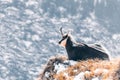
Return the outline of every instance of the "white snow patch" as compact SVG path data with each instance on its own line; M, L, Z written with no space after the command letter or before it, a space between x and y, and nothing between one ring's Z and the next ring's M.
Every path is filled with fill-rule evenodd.
M32 10L28 9L26 9L25 12L25 14L29 15L33 15L34 13Z
M91 25L87 27L92 27L92 28L96 26L97 24L98 26L98 23L94 21L95 20L90 17L88 17L83 21L86 23L88 24L86 25ZM91 16L94 18L93 15Z
M92 78L92 80L100 80L99 77L94 77L96 78Z
M89 74L91 72L87 71L84 71L86 72L81 72L73 78L75 79L73 80L85 80L85 76L84 78L85 74ZM106 69L97 69L94 71L95 75L100 74L104 74L102 75L107 74L110 72ZM93 77L92 80L101 80L101 77Z
M2 4L3 3L5 4L8 3L12 3L14 1L12 0L0 0Z
M91 18L94 20L96 19L95 12L94 11L90 13Z
M9 7L5 10L9 10L18 11L18 9L17 8L12 6L13 7Z
M2 71L3 70L6 70L7 72L7 68L3 66L1 66Z
M7 53L3 58L5 61L5 63L8 63L10 58L12 58L14 56L9 54L11 53Z
M54 67L55 65L54 71L58 71L55 73L58 73L65 70L67 67L71 65L75 65L76 63L76 61L69 60L71 61L67 60L63 62L65 63L63 64L64 63L60 64L62 63L56 64L55 62ZM67 75L66 73L65 75Z
M61 18L60 21L64 23L64 22L68 22L68 19L66 18Z
M5 9L5 12L9 15L17 15L17 13L19 10L17 8L13 7L9 7Z
M31 46L32 42L28 41L23 41L25 45L27 48Z
M67 10L65 8L61 6L62 7L58 7L58 10L63 13L64 12Z
M60 24L60 22L57 22L59 21L55 18L52 18L50 19L52 23L56 24Z
M4 18L6 16L4 14L0 13L0 18Z
M45 77L49 78L50 73L48 72L46 72L45 75Z
M35 0L28 0L28 2L26 2L26 6L37 5L39 3Z
M80 38L86 42L91 42L93 39L90 37L82 37Z
M37 41L41 39L40 38L39 35L33 35L32 38L33 41Z
M55 64L54 70L58 72L55 73L59 74L58 73L65 70L65 66L62 64Z
M113 34L112 37L115 41L116 40L120 39L120 34Z
M43 13L43 9L39 8L39 12L42 14Z
M76 77L75 75L74 80L84 80L84 76L85 74L86 73L83 72L79 73Z
M55 44L56 43L54 39L50 39L49 42ZM58 43L57 42L57 44L58 44Z

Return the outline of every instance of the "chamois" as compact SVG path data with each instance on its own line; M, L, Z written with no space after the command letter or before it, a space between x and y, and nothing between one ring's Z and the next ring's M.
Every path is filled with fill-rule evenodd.
M76 61L80 60L95 59L105 60L109 60L109 57L107 53L105 52L104 51L101 46L102 45L98 45L90 46L86 44L82 43L77 43L77 45L74 41L73 43L71 36L68 34L70 33L68 33L64 35L62 31L62 27L61 26L60 30L62 37L62 38L59 42L59 44L65 47L68 55L68 59L71 60L75 60Z

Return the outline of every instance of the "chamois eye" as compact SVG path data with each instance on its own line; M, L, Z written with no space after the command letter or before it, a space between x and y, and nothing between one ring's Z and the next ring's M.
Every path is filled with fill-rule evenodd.
M69 35L65 35L64 37L63 35L63 39L67 38L68 36Z

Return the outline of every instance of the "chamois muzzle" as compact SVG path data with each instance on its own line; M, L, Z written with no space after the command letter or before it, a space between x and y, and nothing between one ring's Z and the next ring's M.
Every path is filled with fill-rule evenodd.
M57 43L61 44L62 40Z
M66 39L67 39L67 35L63 36L62 38L59 42L59 44Z

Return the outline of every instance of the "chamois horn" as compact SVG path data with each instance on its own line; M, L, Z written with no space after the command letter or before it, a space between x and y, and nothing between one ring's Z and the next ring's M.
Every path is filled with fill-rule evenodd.
M63 35L63 33L62 28L61 26L60 30L62 37Z

